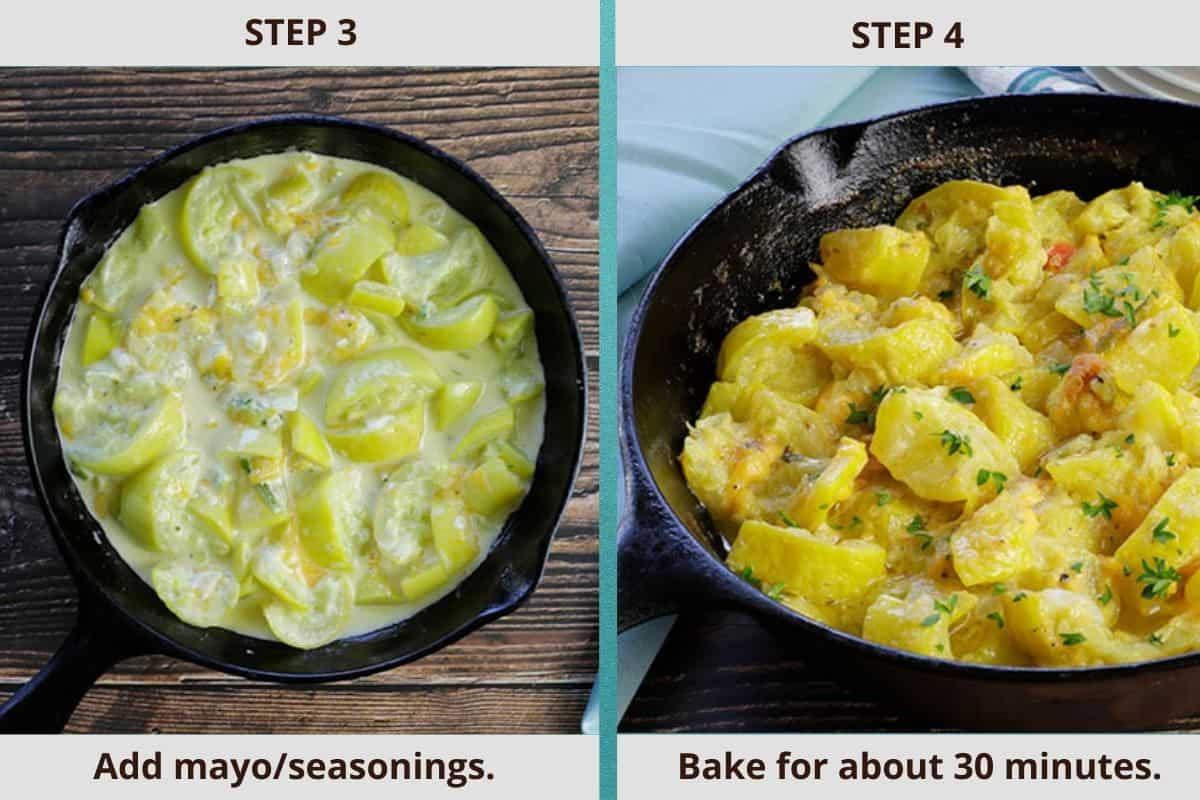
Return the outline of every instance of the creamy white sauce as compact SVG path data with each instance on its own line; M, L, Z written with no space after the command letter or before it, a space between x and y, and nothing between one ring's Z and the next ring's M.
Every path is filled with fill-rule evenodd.
M493 446L457 460L452 451L477 420L512 404L517 422L506 440L534 462L543 437L544 395L509 403L522 373L541 383L542 369L531 329L513 355L506 355L494 337L461 351L431 350L408 333L406 324L445 310L426 300L426 281L460 236L478 235L468 221L433 194L409 180L366 163L290 151L231 163L257 177L237 184L233 196L244 212L239 228L209 243L219 259L250 258L261 283L255 300L241 313L221 308L215 276L199 268L185 246L180 226L188 185L172 191L142 213L159 219L165 231L149 236L139 220L109 248L133 257L102 264L86 284L69 330L60 368L56 413L65 450L74 465L76 485L115 549L146 581L165 558L214 566L193 581L196 594L215 593L213 577L228 569L240 581L242 596L235 608L214 624L256 637L276 638L263 616L263 606L280 600L253 577L238 573L235 556L208 532L204 554L163 554L120 519L124 487L136 475L107 475L88 464L138 419L129 409L170 393L183 399L187 428L162 457L183 447L201 454L200 492L220 493L239 486L230 503L235 541L288 542L287 522L258 535L246 530L239 515L239 499L247 494L245 469L239 454L283 437L287 478L281 483L290 517L297 517L297 505L327 471L359 470L365 487L356 518L354 566L325 566L302 545L300 555L310 589L328 574L343 575L360 591L366 566L379 556L371 534L376 503L384 479L407 464L448 465L458 481L496 451ZM290 452L288 414L300 410L327 435L326 403L338 375L363 356L391 347L408 347L424 356L443 382L477 380L485 388L468 414L441 432L435 426L434 397L424 401L425 426L417 453L385 464L356 462L334 446L331 468L317 468ZM380 257L405 260L416 285L402 285L377 264L361 278L384 282L425 303L408 307L394 325L346 304L323 302L300 286L326 231L362 212L340 197L356 177L384 171L408 197L410 224L429 225L452 243L429 255ZM337 632L337 638L365 633L405 618L451 591L485 558L507 514L482 515L465 511L453 521L477 540L478 553L435 590L409 601L396 587L420 565L435 564L439 556L432 542L425 541L414 564L388 572L395 601L376 605L356 604ZM502 307L502 320L527 309L518 287L496 253L484 242L477 252L469 295L490 291ZM277 304L281 316L294 301L304 306L304 360L275 382L266 378L289 344L284 323L265 329L255 323L262 308ZM316 197L289 212L295 227L272 230L266 219L273 210L263 191L298 171L308 175L317 188ZM82 359L86 328L93 313L109 319L119 341L104 357L84 367ZM368 417L361 430L375 433L389 427L403 410L389 409ZM235 420L229 410L240 402L265 416L259 424ZM205 367L223 360L231 362L226 380ZM197 525L187 508L178 508L182 525ZM321 377L314 390L300 391L316 374ZM151 322L164 330L144 331Z

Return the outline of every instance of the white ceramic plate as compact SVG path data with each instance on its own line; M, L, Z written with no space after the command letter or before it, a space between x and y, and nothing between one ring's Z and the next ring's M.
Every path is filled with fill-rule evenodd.
M1142 68L1098 67L1089 67L1085 70L1102 86L1109 91L1121 94L1136 95L1200 103L1200 91L1194 91L1168 81L1153 74Z

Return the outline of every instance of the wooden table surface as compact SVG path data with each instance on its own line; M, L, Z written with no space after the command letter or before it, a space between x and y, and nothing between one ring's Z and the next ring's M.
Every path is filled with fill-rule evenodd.
M30 486L19 426L19 375L28 325L52 264L62 219L76 200L171 146L227 124L278 113L330 113L380 123L415 134L469 163L509 198L541 235L569 288L586 343L592 382L591 439L574 497L558 532L544 579L532 599L519 611L412 665L352 682L296 688L249 682L162 657L137 658L118 665L86 696L68 728L78 732L576 732L597 663L597 563L598 465L595 438L598 295L598 77L595 69L405 70L15 70L0 70L0 700L44 665L74 623L76 596Z

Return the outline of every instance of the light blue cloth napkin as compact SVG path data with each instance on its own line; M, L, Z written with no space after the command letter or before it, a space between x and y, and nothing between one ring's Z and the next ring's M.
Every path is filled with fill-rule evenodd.
M648 274L693 222L747 176L783 141L812 128L855 121L917 106L986 93L1033 91L1095 90L1095 83L1079 69L1031 67L968 68L888 68L677 68L626 68L618 70L618 203L619 339L621 343ZM620 634L618 646L618 710L622 716L675 620L670 616ZM598 731L597 699L594 690L583 723L584 732ZM623 509L624 485L619 486L618 504Z

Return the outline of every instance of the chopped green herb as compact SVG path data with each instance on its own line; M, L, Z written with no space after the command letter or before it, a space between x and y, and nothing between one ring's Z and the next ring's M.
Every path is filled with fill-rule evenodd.
M1174 206L1179 206L1190 212L1195 210L1195 204L1198 198L1194 196L1183 195L1177 191L1172 191L1166 196L1153 201L1157 212L1151 227L1158 228L1166 224L1166 215L1169 209Z
M1000 595L1004 594L1007 590L1005 584L1001 583L997 583L993 585L992 592L993 595Z
M958 602L958 598L957 594L951 594L948 601L944 603L938 600L934 600L934 609L950 617L957 606Z
M883 384L872 391L871 396L872 401L877 405L883 400L890 390L891 389Z
M766 595L771 599L776 600L780 600L786 587L786 583L779 582L763 590Z
M976 403L975 398L967 388L959 386L949 390L949 397L964 405Z
M1108 519L1112 519L1112 510L1118 508L1118 504L1099 492L1097 492L1100 502L1094 505L1086 501L1081 504L1083 513L1089 518L1094 518L1101 515Z
M913 532L913 536L920 544L920 549L923 551L927 550L932 544L933 540L933 536L926 532Z
M1023 376L1018 376L1010 385L1010 390L1016 392L1021 390L1023 383Z
M800 528L801 526L783 510L780 510L779 514L786 526L793 528Z
M1098 275L1093 273L1083 291L1083 309L1090 314L1099 314L1109 317L1121 317L1123 312L1116 307L1116 298L1105 290Z
M1084 634L1076 632L1060 633L1060 638L1064 646L1073 646L1081 644L1087 641L1086 637Z
M960 435L947 429L938 434L933 434L940 437L942 445L947 448L948 454L952 456L961 452L967 457L973 456L973 449L968 435Z
M1120 266L1123 266L1128 264L1130 260L1130 256L1125 256L1115 263Z
M1111 585L1107 585L1104 592L1096 598L1101 605L1108 605L1113 598L1113 593Z
M1069 362L1062 362L1051 365L1047 369L1052 373L1059 375L1065 375L1071 366Z
M1007 476L1003 473L985 469L981 469L977 472L976 481L977 486L984 486L990 479L994 482L997 493L1000 493L1004 491Z
M1122 304L1123 315L1128 323L1130 328L1135 328L1137 324L1136 314L1140 307L1136 309L1131 302L1125 299Z
M255 485L255 489L268 507L273 511L279 511L281 507L277 498L270 486L265 483L260 483Z
M869 425L873 423L874 413L870 409L860 408L853 402L849 402L849 413L845 420L846 424L855 425Z
M1159 557L1154 557L1152 565L1144 559L1140 562L1144 573L1137 576L1137 582L1146 584L1142 589L1141 596L1148 599L1164 598L1169 594L1173 586L1182 580L1180 573Z
M910 533L915 533L927 530L926 523L922 516L918 514L912 517L905 529Z
M1155 542L1164 543L1171 541L1177 538L1175 533L1167 529L1169 522L1169 518L1164 518L1152 529L1152 537Z
M974 264L967 272L964 277L964 286L979 298L984 300L989 299L992 283L992 279L984 272L979 264Z
M891 494L886 490L879 490L875 492L876 500L876 506L881 507L888 505L893 499Z
M761 591L762 587L761 580L754 575L753 567L750 565L746 565L739 575L746 582L755 588Z
M1155 646L1162 646L1164 643L1164 641L1156 632L1148 637L1148 642Z
M1135 434L1130 433L1130 434L1126 436L1124 441L1126 445L1131 445L1135 443Z
M1028 596L1025 592L1020 592L1013 596L1013 602L1020 602Z
M1081 573L1084 566L1084 561L1076 561L1069 565L1069 567L1073 572L1077 573Z
M946 289L938 292L937 297L939 301L944 301L952 297L954 293L952 289Z
M915 419L918 421L923 420L924 416L923 412L919 411L914 411L913 414Z
M993 611L986 615L988 619L993 620L999 629L1003 629L1005 626L1005 620L1002 614L998 611Z
M1175 466L1176 460L1176 456L1174 452L1170 452L1166 454L1166 463L1169 468Z
M928 627L936 624L943 615L949 620L956 608L958 603L958 599L957 594L952 594L947 601L944 602L936 599L933 601L934 613L923 619L921 623L921 627Z
M1168 323L1168 333L1170 338L1174 338L1178 336L1181 332L1181 328L1177 327L1172 323Z

